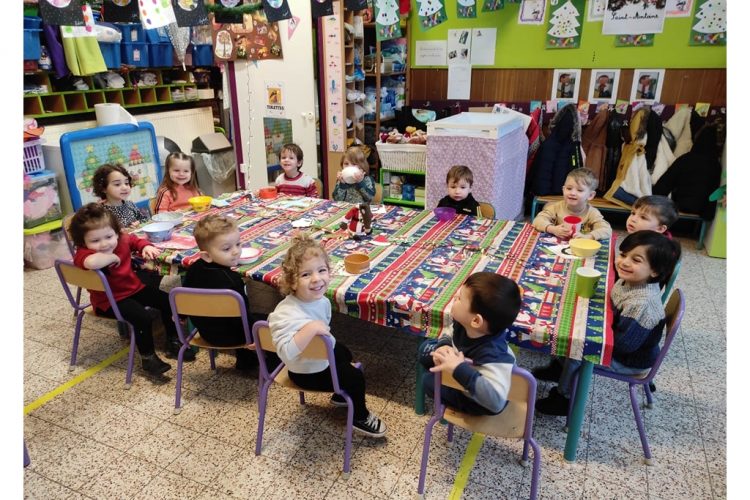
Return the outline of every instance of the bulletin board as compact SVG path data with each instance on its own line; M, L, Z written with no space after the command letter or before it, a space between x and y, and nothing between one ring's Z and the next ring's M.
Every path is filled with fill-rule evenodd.
M482 12L480 8L476 18L456 18L455 2L447 2L448 21L424 32L419 25L419 18L413 6L409 21L410 46L411 54L416 54L416 41L447 40L449 29L480 28L493 27L497 28L495 64L490 66L472 66L477 68L645 68L726 68L726 46L688 46L693 17L667 17L664 24L664 32L655 35L654 45L650 47L615 47L615 35L601 35L602 22L587 22L587 12L583 13L583 33L580 49L545 49L545 37L550 9L548 1L544 23L540 25L518 25L519 4L506 2L504 8L493 12Z
M60 143L64 169L74 211L87 203L99 201L93 190L92 182L93 174L99 166L105 163L122 164L133 177L133 185L129 200L141 208L148 208L148 201L155 196L162 177L154 128L150 123L140 122L136 124L121 124L98 127L65 133L60 138Z

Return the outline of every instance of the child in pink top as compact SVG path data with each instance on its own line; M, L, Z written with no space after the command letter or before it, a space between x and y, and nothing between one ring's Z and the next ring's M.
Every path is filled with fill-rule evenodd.
M173 152L168 155L165 162L166 173L157 192L155 208L155 213L172 211L190 208L189 198L203 195L198 187L194 160L191 156L181 152Z

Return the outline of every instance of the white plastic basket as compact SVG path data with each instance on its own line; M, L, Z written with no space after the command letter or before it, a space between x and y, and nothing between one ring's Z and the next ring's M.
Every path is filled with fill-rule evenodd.
M382 168L388 170L402 172L412 172L425 174L426 169L426 158L427 146L419 144L395 144L385 143L378 141L376 145Z
M29 174L41 171L45 169L45 165L42 153L42 139L34 139L36 140L25 141L23 144L23 157L24 173Z

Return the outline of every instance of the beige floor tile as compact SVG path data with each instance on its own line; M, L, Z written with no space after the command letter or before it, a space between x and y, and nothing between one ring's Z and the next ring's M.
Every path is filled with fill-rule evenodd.
M274 481L263 494L263 498L288 500L293 498L316 499L324 499L336 479L336 476L325 478L319 475L292 467L288 466L279 470L277 476Z
M172 462L166 465L166 469L181 476L206 485L210 485L212 481L226 465L240 455L248 456L250 452L205 436L201 436Z
M388 497L393 491L406 465L412 459L399 457L368 447L360 446L354 454L352 472L347 484L356 489L380 497Z
M201 436L199 433L183 427L178 426L169 422L161 422L160 425L129 449L128 454L141 458L161 467L165 467L182 454L189 450L193 445Z
M287 466L265 456L256 456L251 452L237 454L214 479L211 485L224 495L243 498L263 498L264 493L275 481L281 470Z
M155 477L139 492L132 498L135 500L150 500L191 499L198 498L206 487L202 484L195 482L167 471L163 470L159 475Z
M103 469L80 489L88 496L104 499L119 498L130 498L138 493L155 477L161 472L161 468L144 460L128 455L122 455L119 460L115 462L109 467Z
M24 483L24 499L30 500L68 499L72 497L76 492L27 468L23 471Z
M93 439L121 451L127 451L156 429L161 424L162 420L144 413L119 405L112 405L110 415L102 420L88 435Z

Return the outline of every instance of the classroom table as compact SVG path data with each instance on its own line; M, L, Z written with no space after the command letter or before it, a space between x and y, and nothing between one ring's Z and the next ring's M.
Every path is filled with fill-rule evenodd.
M236 193L226 200L227 205L198 213L189 210L169 241L157 246L171 246L154 261L141 262L144 267L165 274L178 273L200 257L191 233L195 222L208 214L221 213L237 220L243 246L253 246L262 252L254 263L239 266L238 270L244 277L277 286L281 265L294 229L309 231L322 242L331 258L332 278L327 292L333 310L382 325L398 328L420 336L436 337L450 325L450 305L462 282L472 273L483 270L498 273L517 281L522 293L522 308L509 333L509 341L524 348L583 361L566 443L565 459L574 461L594 364L609 367L612 350L611 311L607 298L613 282L610 242L606 240L595 257L584 259L568 256L567 247L553 236L536 231L531 225L522 222L474 218L460 215L449 221L439 222L431 212L389 205L373 206L373 234L356 242L339 225L352 204L320 199L281 196L272 200L251 199L242 193ZM575 270L580 266L593 267L603 273L596 292L592 299L582 299L575 296ZM360 275L347 274L343 265L344 256L354 252L368 254L371 260L370 271ZM132 233L144 236L138 227Z

